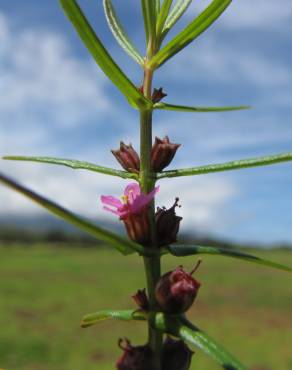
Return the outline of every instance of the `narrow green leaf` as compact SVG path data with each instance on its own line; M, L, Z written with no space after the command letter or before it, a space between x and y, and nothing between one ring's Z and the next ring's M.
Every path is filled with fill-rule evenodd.
M164 0L160 11L157 19L156 32L158 38L161 36L162 30L169 13L173 0Z
M292 272L292 268L281 264L277 263L249 254L237 250L218 247L207 246L191 245L172 245L168 247L171 254L180 257L192 255L205 254L217 255L222 256L240 259L245 261L254 263L281 270L285 271Z
M234 357L223 348L224 347L215 341L205 333L185 319L184 317L174 316L169 316L160 312L149 316L153 327L160 331L180 338L184 341L200 349L219 364L226 370L247 370L247 368L243 365Z
M22 156L6 156L2 158L6 160L24 161L28 161L42 163L60 165L69 167L73 169L82 169L95 172L102 173L108 175L120 177L126 179L133 179L137 180L138 176L136 174L124 171L117 170L110 168L100 166L90 163L82 161L66 159L49 157L44 157Z
M102 310L104 311L100 311L84 316L81 322L81 327L86 328L94 325L102 321L113 319L114 320L128 321L135 320L145 320L145 315L146 314L141 311L137 310Z
M139 52L136 48L132 43L129 38L116 13L111 0L103 0L103 3L107 21L110 28L113 34L117 41L124 50L139 64L143 66L144 62L143 58Z
M15 181L0 173L0 183L5 185L22 194L57 216L63 219L72 224L78 228L90 234L98 239L111 245L117 249L123 254L125 255L133 253L135 251L139 253L143 253L144 248L140 245L124 238L116 234L97 226L91 222L77 215L57 204L15 182Z
M199 348L219 364L220 364L223 369L228 370L248 370L246 366L245 366L225 349L222 345L217 342L204 332L185 319L181 319L181 325L178 326L177 335L179 337L190 344L192 344Z
M220 345L205 333L183 317L175 316L169 316L161 312L148 312L129 310L118 311L114 310L107 310L87 315L82 319L81 326L85 328L93 325L103 320L112 319L126 321L134 320L141 321L150 320L151 325L160 332L172 335L179 338L200 349L222 366L225 370L247 370L247 368L243 365Z
M249 106L244 105L240 106L236 106L216 107L194 107L177 105L164 103L155 103L153 107L154 109L167 110L173 111L188 112L219 112L232 111L248 109L251 107Z
M98 65L107 76L126 97L131 105L135 108L145 109L151 107L152 103L144 97L141 93L128 78L120 68L114 61L99 39L75 0L59 0L64 11L75 28L80 37Z
M253 167L270 165L283 162L292 161L292 152L288 153L283 153L281 154L262 157L233 161L220 164L213 164L209 165L190 168L167 171L157 174L157 179L172 177L199 175L210 173L226 171Z
M148 68L154 69L159 67L185 47L194 40L209 27L211 26L230 4L233 0L213 0L211 4L197 17L182 31L163 48L150 60L148 64Z
M165 24L163 28L163 35L165 36L168 32L176 23L182 16L188 8L189 6L192 2L192 0L177 0L177 1L167 18Z
M156 8L156 17L157 17L160 11L160 0L155 0Z
M142 12L143 12L144 24L146 36L147 44L149 40L155 40L156 34L156 18L157 4L157 0L141 0Z

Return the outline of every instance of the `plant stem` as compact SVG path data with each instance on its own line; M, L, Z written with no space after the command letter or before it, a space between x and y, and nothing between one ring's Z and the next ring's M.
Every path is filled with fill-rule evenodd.
M146 193L150 192L154 186L154 182L152 178L151 171L151 163L150 157L151 159L152 137L152 111L141 111L140 114L140 181L143 192Z
M156 300L154 292L155 292L155 286L161 275L160 256L155 257L144 257L144 264L146 276L148 296L150 306L150 310L153 311L157 310ZM151 322L151 314L148 323L148 343L152 350L154 355L153 369L148 370L161 370L161 356L162 338L162 334L152 327Z
M155 184L151 171L151 160L152 138L152 110L140 111L140 183L143 193L149 193L154 188ZM144 257L144 263L147 285L147 289L150 308L151 312L157 310L157 305L155 295L155 286L161 275L161 270L160 255L150 257ZM150 319L148 322L148 343L153 352L154 356L153 370L161 370L161 363L160 358L162 342L162 334L157 331L151 326ZM150 70L145 70L143 88L144 94L147 98L151 98L153 72ZM156 248L155 217L155 206L153 201L149 210L149 215L151 228L152 244L151 248Z

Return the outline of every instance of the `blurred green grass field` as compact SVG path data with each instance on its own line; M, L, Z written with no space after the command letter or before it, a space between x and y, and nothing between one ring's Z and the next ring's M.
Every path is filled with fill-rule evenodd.
M4 246L0 248L0 369L11 370L112 370L116 359L120 353L116 343L119 337L128 336L135 344L144 342L146 338L146 328L144 323L104 322L92 328L83 329L79 327L80 319L84 314L107 308L130 308L135 307L130 297L137 289L144 287L143 267L140 259L135 256L126 258L113 251L105 249L40 246L29 247ZM202 285L197 301L189 315L196 324L218 340L252 370L292 370L292 274L287 273L222 257L205 256L197 275ZM292 266L292 251L257 251L256 254ZM192 369L215 370L221 368L199 351L195 353ZM190 269L197 259L191 257L178 259L171 257L164 257L164 270L183 264Z

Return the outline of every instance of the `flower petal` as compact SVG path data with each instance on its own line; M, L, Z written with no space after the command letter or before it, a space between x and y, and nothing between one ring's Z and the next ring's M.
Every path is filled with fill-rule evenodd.
M129 209L123 209L125 210L120 210L119 213L120 219L125 219L128 215L129 217L130 213Z
M132 204L137 197L141 194L141 190L139 184L135 183L132 183L128 185L127 186L125 189L124 194L128 199L128 203L131 204Z
M101 202L104 204L118 208L122 207L123 205L121 201L119 199L112 196L103 196L105 195L101 196Z
M121 216L121 212L117 210L112 209L106 206L103 206L103 209L112 213L116 215Z
M134 213L138 213L149 203L150 203L155 196L155 195L159 190L159 186L156 186L151 192L147 194L146 195L142 193L137 197L135 198L133 203L129 205L131 206L131 213L136 214Z

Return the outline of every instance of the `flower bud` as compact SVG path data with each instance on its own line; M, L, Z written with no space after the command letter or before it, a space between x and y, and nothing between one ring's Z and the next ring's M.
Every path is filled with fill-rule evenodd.
M136 294L132 296L132 297L139 308L140 308L145 311L147 311L149 308L149 303L148 298L146 294L146 289L141 289L143 290L138 290Z
M116 370L149 370L153 369L153 358L152 351L148 345L140 346L133 347L128 339L119 339L119 347L124 351L116 363Z
M176 152L180 145L181 144L178 144L170 143L168 136L165 136L163 140L157 137L155 138L155 142L152 148L151 155L151 167L154 172L159 172L169 165L174 157Z
M179 314L185 312L190 308L194 301L196 297L198 290L201 284L191 276L196 270L201 262L199 261L196 267L189 273L185 271L181 265L173 271L168 272L161 277L158 282L155 289L155 293L156 299L162 311L166 313L173 314Z
M162 370L189 370L191 364L191 360L194 352L190 350L186 344L181 340L175 340L170 337L167 337L163 345L162 350Z
M121 140L120 145L120 149L111 151L112 153L120 164L126 171L133 172L138 172L140 169L140 160L138 154L134 149L131 144L128 145L124 144Z
M167 209L165 207L157 209L155 216L156 223L157 241L158 246L168 245L177 241L177 234L179 230L180 222L182 219L182 217L177 216L175 212L175 208L179 206L178 205L179 198L175 198L175 202L171 208Z
M163 98L167 96L167 94L163 92L163 88L159 88L159 89L154 88L151 99L154 104L160 102Z

